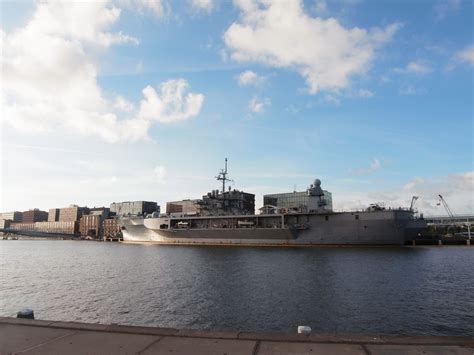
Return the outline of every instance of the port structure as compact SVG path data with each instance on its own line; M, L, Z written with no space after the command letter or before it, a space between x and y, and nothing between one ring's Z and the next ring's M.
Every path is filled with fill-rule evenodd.
M440 200L449 216L453 221L453 223L455 219L454 214L441 194L437 195L439 196Z
M232 182L234 181L228 178L227 177L228 173L227 166L228 159L226 157L225 160L225 168L220 171L218 175L218 176L215 177L218 181L222 181L222 193L225 193L225 186L226 182Z
M410 207L410 211L414 211L415 204L419 197L417 196L412 196L411 204Z

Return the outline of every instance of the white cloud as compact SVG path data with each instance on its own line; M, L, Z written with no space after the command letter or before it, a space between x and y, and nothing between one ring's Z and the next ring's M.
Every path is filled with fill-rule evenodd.
M444 19L449 15L458 11L460 7L461 3L461 0L441 0L436 3L433 7L433 11L434 13L435 19L439 21Z
M81 2L60 1L42 2L38 3L33 18L22 31L23 39L32 40L31 36L36 33L45 37L38 39L54 39L54 36L75 39L85 43L106 46L123 43L131 43L138 44L138 39L125 35L120 32L114 33L105 31L117 21L120 16L121 10L114 6L108 6L108 0L99 0L85 4ZM36 46L33 51L40 46Z
M10 33L1 32L1 42L2 90L1 94L2 120L11 126L23 132L45 132L60 131L87 136L97 136L111 143L121 140L134 140L147 138L147 131L155 121L170 122L189 118L199 114L204 95L187 93L188 85L184 79L171 80L161 85L160 97L149 85L143 90L144 96L137 113L134 109L135 105L119 95L109 100L97 81L96 55L113 44L138 43L138 41L120 32L114 33L109 31L110 27L115 24L120 15L120 9L108 4L104 1L74 3L66 2L39 3L31 19L25 26ZM153 107L147 104L151 100L160 105Z
M191 4L191 5L195 10L200 11L205 11L209 13L215 8L215 5L214 0L190 0Z
M423 200L422 207L428 210L433 214L446 214L446 212L436 204L439 200L438 195L441 194L448 204L453 210L454 213L470 213L474 212L474 171L455 174L439 178L433 178L429 179L425 178L417 177L403 186L403 192L409 195L414 195L419 196Z
M319 98L318 101L319 104L331 104L337 106L341 105L341 101L337 96L329 94L325 94L325 95Z
M421 60L417 60L419 61L415 61L409 62L405 68L395 68L394 71L398 73L407 74L407 73L418 74L426 74L431 72L432 68L425 62Z
M474 66L474 44L467 46L463 49L459 51L454 55L453 59L457 62L463 63L467 63L473 66Z
M352 172L358 175L364 175L371 174L381 169L381 164L379 160L380 159L375 158L374 157L368 167L352 170Z
M418 88L412 85L406 84L408 85L402 85L399 90L399 94L401 95L410 96L423 94L425 91L425 90Z
M144 15L149 13L153 14L156 18L160 18L164 16L167 12L165 8L163 0L117 0L118 4L129 9L140 13Z
M351 77L365 73L375 58L375 50L383 43L389 41L401 25L396 23L390 25L383 29L375 28L369 30L358 28L347 29L335 19L312 18L305 13L301 1L254 1L240 0L235 2L241 12L241 19L230 26L224 34L224 40L232 59L242 62L259 62L273 67L290 69L296 71L305 78L310 93L316 93L320 91L336 91L348 86Z
M317 0L314 6L315 12L321 15L327 14L326 13L328 12L328 8L327 4L325 0Z
M372 91L365 89L359 89L357 93L358 96L364 98L370 98L374 96L374 93Z
M120 95L115 98L114 107L118 109L126 112L130 112L134 110L135 107L133 103L130 102L121 96Z
M239 74L237 77L238 84L241 86L249 86L251 85L256 86L261 84L265 81L265 77L261 76L254 72L250 70L248 70Z
M418 61L419 62L412 62L408 63L406 70L409 72L423 74L431 72L431 68L422 62Z
M262 100L257 98L254 98L249 101L249 105L248 106L250 111L256 113L263 113L266 107L270 106L271 104L271 102L269 98L266 98Z
M143 94L144 98L140 103L140 108L138 113L138 117L145 120L154 120L165 123L185 120L195 116L200 112L204 99L204 95L200 94L188 93L189 85L186 80L181 79L167 81L161 84L160 89L160 94L157 93L155 89L149 86L143 89Z
M154 169L154 173L156 177L157 182L161 184L161 183L165 183L166 181L167 172L165 167L163 166L156 166Z
M420 196L415 206L418 210L426 215L446 215L446 212L441 205L438 205L439 199L438 195L441 194L455 214L470 214L474 213L474 172L468 172L438 177L416 177L403 185L389 190L379 190L366 194L349 191L333 191L333 196L336 209L342 209L346 210L358 208L366 208L370 203L379 202L385 202L388 206L395 207L410 207L411 196ZM336 197L340 194L341 198Z

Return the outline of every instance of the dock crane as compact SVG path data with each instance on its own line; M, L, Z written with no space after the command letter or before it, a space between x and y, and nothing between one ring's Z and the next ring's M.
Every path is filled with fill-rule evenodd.
M453 225L455 222L455 218L454 214L450 208L447 203L444 199L441 194L437 195L439 196L440 200L452 221ZM471 238L471 224L469 221L464 224L467 227L468 231L468 239L470 242Z
M452 220L454 223L454 215L452 211L445 200L441 194L437 195L439 196L440 200L449 216Z

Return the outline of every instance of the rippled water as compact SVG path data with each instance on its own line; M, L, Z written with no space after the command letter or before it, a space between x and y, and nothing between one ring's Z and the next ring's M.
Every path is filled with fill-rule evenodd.
M358 248L328 248L298 249L132 245L78 241L0 241L0 316L14 316L20 308L33 307L37 319L65 320L219 330L294 331L298 325L309 325L317 332L327 333L334 332L362 334L435 335L474 335L474 247Z

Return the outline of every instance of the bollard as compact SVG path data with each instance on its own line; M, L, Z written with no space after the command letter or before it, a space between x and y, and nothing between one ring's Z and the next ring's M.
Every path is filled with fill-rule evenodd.
M311 334L311 327L307 326L298 326L298 334Z
M30 319L34 319L34 311L31 309L26 308L21 310L17 313L17 318L23 318Z

